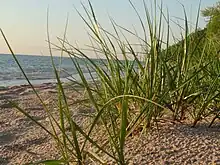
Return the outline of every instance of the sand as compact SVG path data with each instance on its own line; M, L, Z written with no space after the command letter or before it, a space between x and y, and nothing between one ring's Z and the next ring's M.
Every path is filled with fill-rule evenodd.
M199 124L196 128L192 128L188 123L180 124L174 124L168 121L160 123L158 131L155 127L146 135L129 137L125 148L126 154L126 158L130 158L129 164L153 164L157 165L162 164L200 164L204 165L211 164L220 164L220 124L218 120L210 129L205 122ZM15 109L11 105L7 103L6 99L14 100L20 106L33 116L38 121L48 126L48 117L38 99L29 86L23 85L0 89L0 164L24 164L29 162L50 159L58 159L60 156L55 144L51 137L37 125ZM55 113L57 112L56 103L57 95L54 84L48 83L35 86L40 95L51 110ZM80 111L90 111L92 109L82 109L80 103L79 105L70 106L74 112L77 112L75 116L78 123L83 122L82 116L78 115ZM71 90L67 90L66 94L70 99L75 100L82 98L84 96ZM105 159L110 164L114 164L111 160ZM138 146L134 145L139 141Z

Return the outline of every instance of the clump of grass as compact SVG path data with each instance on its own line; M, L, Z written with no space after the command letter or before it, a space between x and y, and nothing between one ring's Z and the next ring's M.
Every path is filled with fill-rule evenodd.
M157 5L156 0L154 6L155 14L151 16L144 1L143 2L145 14L145 18L141 17L133 4L129 1L131 5L136 13L143 31L144 36L140 37L134 32L117 24L114 20L110 19L114 31L110 32L104 29L100 24L90 1L88 1L89 5L89 10L82 4L87 18L83 17L79 11L79 15L90 30L91 47L88 48L96 54L101 54L104 59L100 59L98 62L92 59L82 50L68 42L66 38L66 31L63 38L58 38L60 45L52 44L48 33L48 43L55 76L57 81L59 121L57 121L33 87L22 69L7 40L4 34L1 30L3 36L14 58L31 86L45 108L50 120L51 131L33 118L22 109L15 104L13 105L46 131L53 137L56 142L62 156L58 163L64 163L77 162L77 164L84 164L89 158L102 164L106 163L102 156L104 155L111 159L118 164L126 164L130 158L126 156L125 149L127 139L133 134L135 130L139 130L141 136L149 128L154 124L160 121L165 113L172 113L173 120L182 121L190 115L194 118L193 125L194 126L205 117L212 116L212 120L210 126L220 115L219 108L220 82L219 75L220 67L219 59L213 53L213 49L212 42L207 39L205 35L196 40L189 32L188 22L184 6L183 9L185 16L185 25L183 33L181 33L182 41L178 43L174 46L170 46L170 33L171 35L169 15L166 18L161 5L158 19L156 14ZM78 125L71 116L71 112L64 89L59 77L59 70L54 66L52 55L52 46L61 51L61 59L63 53L68 54L72 62L80 77L80 81L72 80L72 83L76 84L84 89L86 98L75 103L83 103L85 102L95 109L95 114L88 129L84 129ZM125 35L131 35L137 38L140 43L142 58L139 58L139 53ZM102 128L105 135L105 141L104 145L99 141L95 140L94 133L98 128ZM87 67L91 80L87 79L83 71L82 64ZM162 29L164 20L166 23L167 29L166 36ZM98 151L93 152L87 148L90 145ZM198 18L196 24L195 33L198 32ZM68 124L70 135L66 130Z

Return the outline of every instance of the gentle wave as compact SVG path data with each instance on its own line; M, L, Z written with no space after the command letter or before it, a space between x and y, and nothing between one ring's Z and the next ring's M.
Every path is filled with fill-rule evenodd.
M25 73L30 81L34 83L41 83L53 81L53 82L56 81L55 77L54 70L51 63L51 58L47 56L39 56L21 55L17 55L17 58ZM24 76L15 61L11 55L1 54L0 55L0 86L4 86L17 85L25 84L27 83ZM71 78L79 79L79 76L73 64L71 59L67 57L62 58L62 63L60 66L60 57L54 57L54 62L56 67L61 69L60 76L60 78L64 81ZM82 61L81 66L81 67L84 73L88 73L88 70L86 66L85 67L83 62ZM88 78L89 80L89 75L85 74Z

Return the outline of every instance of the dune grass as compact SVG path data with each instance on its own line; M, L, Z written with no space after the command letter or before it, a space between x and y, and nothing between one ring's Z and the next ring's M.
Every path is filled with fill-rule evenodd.
M196 39L190 35L189 26L185 10L183 6L185 25L181 34L181 42L175 44L179 46L170 46L170 38L174 38L171 28L169 14L165 14L161 4L159 8L160 13L156 13L157 5L156 0L154 6L155 14L151 16L144 1L143 2L145 17L142 18L130 0L129 2L136 13L143 31L144 36L138 36L136 32L128 29L117 24L114 20L110 19L112 24L113 32L106 31L100 24L90 1L88 1L89 9L82 5L86 14L86 18L78 11L79 15L90 30L89 34L91 41L89 48L94 54L101 54L105 60L101 59L97 62L82 50L68 42L66 33L67 25L63 38L58 38L60 45L56 45L51 42L48 31L48 44L52 63L57 81L59 121L57 121L33 87L25 74L16 57L2 30L0 30L9 48L11 53L31 86L43 105L49 117L50 121L51 131L28 114L17 105L12 103L16 108L45 130L56 142L60 152L61 160L49 160L35 163L53 164L51 163L64 164L69 164L74 162L78 164L83 164L89 160L102 164L106 164L106 159L108 158L121 165L127 164L129 159L126 155L125 148L128 137L132 136L135 130L139 130L139 136L143 136L147 129L162 119L167 114L171 114L172 119L180 122L187 118L193 118L192 126L196 126L198 122L207 118L211 118L210 127L220 115L220 60L213 48L212 40L207 39L205 35ZM68 54L80 77L80 81L72 80L72 83L77 84L85 90L85 99L76 103L87 104L95 110L89 128L84 129L77 124L71 116L71 112L63 86L59 76L59 68L56 68L53 62L52 49L55 48L61 50L61 59L63 53ZM98 128L102 128L105 133L105 141L104 145L95 139L93 134ZM127 39L126 35L131 35L137 38L141 49L141 53L135 49L134 45ZM82 69L82 62L88 69L92 80L88 81ZM194 33L199 32L198 27L198 16ZM88 144L94 147L96 151L88 149ZM166 33L163 30L164 25L168 27ZM68 126L71 133L66 132ZM198 8L198 15L199 17L200 8Z

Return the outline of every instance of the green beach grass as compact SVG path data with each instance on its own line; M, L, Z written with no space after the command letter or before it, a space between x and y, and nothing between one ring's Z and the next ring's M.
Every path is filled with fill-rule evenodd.
M175 38L171 30L169 14L164 12L162 5L159 5L160 12L156 14L157 6L156 0L154 6L155 15L151 16L145 3L143 2L145 17L141 17L131 1L128 1L136 13L143 31L144 36L138 36L136 32L120 26L114 20L110 19L114 32L107 31L100 24L90 1L88 1L89 9L83 5L86 17L77 11L79 15L90 30L90 34L91 44L88 48L96 54L101 54L105 60L101 60L101 65L95 62L82 50L68 42L66 32L62 38L58 38L60 45L54 45L50 39L49 31L47 40L55 75L57 80L59 121L57 121L28 79L2 30L0 30L15 60L48 114L51 128L50 130L36 120L16 104L10 102L21 112L32 120L50 135L55 140L61 156L60 160L48 160L35 163L36 164L68 164L75 163L80 165L85 163L90 159L101 164L106 164L105 156L112 159L116 164L126 165L129 159L126 154L124 149L128 138L136 130L140 131L139 136L144 136L149 128L163 119L164 115L168 115L172 116L172 120L180 122L187 119L191 119L193 128L202 120L210 119L210 127L220 115L220 59L214 49L216 45L204 35L197 37L190 32L185 9L183 6L184 18L185 22L181 35L181 41L171 46L171 38ZM71 116L71 111L65 93L64 88L59 76L59 68L56 68L53 62L52 48L60 50L62 59L63 54L68 54L80 77L80 81L71 81L83 89L85 94L85 98L77 103L86 104L95 110L94 114L91 118L92 121L87 129L84 129L75 122ZM92 80L88 81L85 76L79 63L82 58L88 69L96 72L95 79L90 71ZM100 142L95 140L93 135L97 128L104 129L106 140L104 145ZM139 42L138 44L141 48L141 59L140 53L136 51L132 43L127 39L126 34L136 37ZM194 33L197 34L201 31L198 27L198 21L200 9L199 6L197 19ZM90 144L97 152L87 149ZM166 26L167 31L163 32L163 26ZM68 126L70 133L66 131ZM65 29L69 26L67 22ZM100 151L104 157L99 155Z

